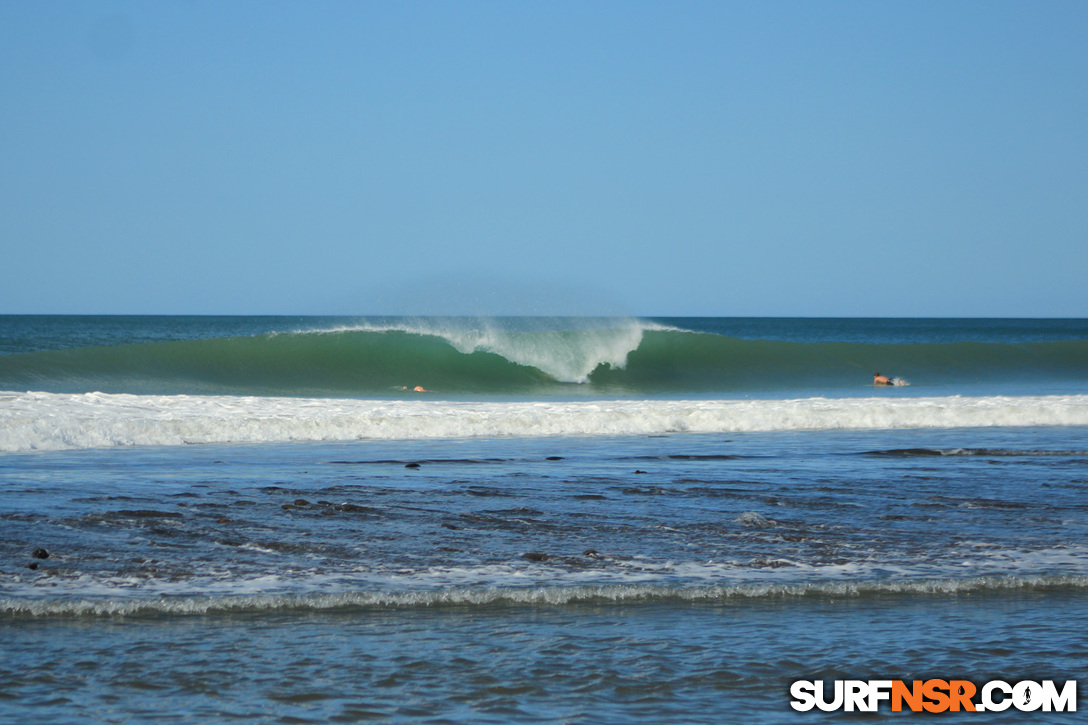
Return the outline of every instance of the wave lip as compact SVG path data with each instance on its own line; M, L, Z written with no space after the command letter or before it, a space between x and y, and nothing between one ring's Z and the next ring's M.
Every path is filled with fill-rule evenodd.
M639 435L690 432L698 433L984 427L1088 426L1088 395L1003 397L861 398L815 398L788 400L645 400L470 402L214 396L158 396L94 393L81 394L0 392L0 451L13 452L146 445L164 445L522 436Z
M560 383L587 383L594 371L602 367L621 370L625 368L629 354L639 347L645 331L669 329L657 324L631 319L569 318L557 321L544 317L525 329L514 328L494 318L452 318L448 319L418 318L408 325L404 320L393 323L368 323L311 332L330 334L356 332L401 332L416 336L441 338L463 355L482 352L495 354L514 364L537 369ZM523 326L529 320L521 320Z

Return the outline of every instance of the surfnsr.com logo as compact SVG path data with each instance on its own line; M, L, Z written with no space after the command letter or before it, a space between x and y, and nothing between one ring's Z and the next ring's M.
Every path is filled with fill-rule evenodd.
M906 710L917 712L1002 712L1011 707L1024 712L1076 712L1077 683L1073 680L1067 681L1059 688L1053 680L1023 681L1012 684L999 680L990 681L979 687L967 680L930 679L907 682L900 680L835 680L830 692L826 692L824 681L799 680L792 683L790 693L793 698L789 704L794 710L807 712L815 707L823 711L876 712L886 701L894 712Z

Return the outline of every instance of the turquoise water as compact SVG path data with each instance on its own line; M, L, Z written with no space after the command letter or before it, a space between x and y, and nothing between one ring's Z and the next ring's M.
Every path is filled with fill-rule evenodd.
M1085 321L839 320L449 320L6 317L0 328L0 538L0 719L36 721L167 721L792 722L834 717L791 710L788 684L797 679L1086 679L1088 610L1088 403L1084 389ZM911 386L873 389L873 360ZM1073 722L1077 714L1034 713L1032 722ZM985 721L1020 721L1026 715L1011 710ZM428 394L399 389L402 382L436 388Z
M391 397L418 385L437 395L468 397L491 396L553 397L574 396L780 395L786 393L846 395L864 388L877 370L911 380L913 388L945 394L976 391L1088 392L1088 322L1080 320L778 320L698 318L645 320L577 318L555 319L525 318L310 318L6 317L0 320L0 389L60 392Z

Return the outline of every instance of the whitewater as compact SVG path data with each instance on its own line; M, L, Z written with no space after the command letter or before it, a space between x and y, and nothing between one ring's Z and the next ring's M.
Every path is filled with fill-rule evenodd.
M634 400L489 402L360 400L352 399L216 396L159 396L93 393L72 394L0 392L0 451L12 452L126 446L462 438L528 436L616 436L702 433L1088 425L1088 395L1056 396L924 397L893 399L879 397L736 400Z

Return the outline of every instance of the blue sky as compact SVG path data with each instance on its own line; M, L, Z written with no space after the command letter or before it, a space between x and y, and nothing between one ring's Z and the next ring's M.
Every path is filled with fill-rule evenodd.
M158 2L34 3L0 0L0 241L4 263L0 313L355 314L591 314L757 316L1088 316L1088 2Z

